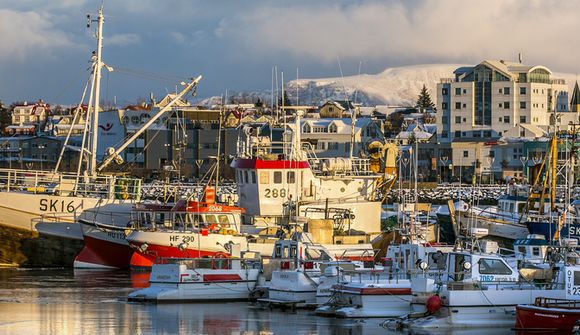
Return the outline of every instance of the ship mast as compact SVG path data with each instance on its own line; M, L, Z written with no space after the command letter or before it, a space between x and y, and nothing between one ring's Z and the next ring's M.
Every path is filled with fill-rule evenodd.
M97 31L96 35L97 43L96 57L94 67L94 71L95 75L94 80L94 106L92 116L92 122L91 131L92 135L91 142L91 152L89 166L89 172L91 176L95 176L97 172L97 159L98 121L100 97L100 91L101 69L103 65L102 58L102 43L103 41L102 36L104 19L103 12L103 5L99 9L97 23Z

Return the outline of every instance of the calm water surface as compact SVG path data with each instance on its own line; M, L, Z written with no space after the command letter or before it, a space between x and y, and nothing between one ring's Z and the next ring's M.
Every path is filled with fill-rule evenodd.
M383 319L347 320L316 317L309 311L300 311L296 313L262 309L247 303L181 304L167 304L159 305L128 303L124 300L128 293L147 283L146 277L132 275L127 272L55 270L25 270L5 269L0 271L0 334L138 334L342 334L402 334L388 331L379 325ZM494 330L494 335L511 332Z

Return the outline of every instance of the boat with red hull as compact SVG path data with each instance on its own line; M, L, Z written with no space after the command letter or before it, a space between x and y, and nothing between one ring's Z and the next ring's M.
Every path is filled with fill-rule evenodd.
M132 263L138 267L150 267L157 257L213 257L222 252L227 252L224 247L215 244L221 241L223 246L232 240L222 238L227 234L235 233L236 229L235 222L239 225L241 213L245 212L242 208L215 203L213 188L207 188L203 202L181 200L174 204L141 203L130 207L121 208L117 205L112 212L104 208L84 212L78 221L81 225L85 245L83 249L77 256L74 264L76 268L129 268ZM175 234L180 230L187 232L192 230L194 226L203 228L199 229L199 234L213 235L218 233L221 238L211 241L213 245L207 249L191 248L180 250L174 247L175 241ZM196 241L195 247L201 246L198 238L180 236L179 243L182 247L188 242ZM155 243L158 238L167 236L169 245ZM127 241L127 236L138 236L139 240L132 245ZM136 249L138 254L134 255Z
M535 303L530 305L518 305L516 309L516 329L524 331L561 332L572 332L575 326L580 319L580 301L564 299L536 298Z

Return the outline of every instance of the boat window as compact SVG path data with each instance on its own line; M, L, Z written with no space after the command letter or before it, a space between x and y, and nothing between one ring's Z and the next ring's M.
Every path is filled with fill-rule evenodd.
M514 208L514 204L512 203L510 203L509 206L509 212L513 212Z
M292 258L296 258L297 254L297 247L293 245L292 247L291 245L290 253L290 257Z
M175 216L175 227L185 227L185 214L183 213L176 213Z
M208 223L217 223L217 219L216 219L215 215L211 215L207 214L205 216L205 222Z
M435 253L430 253L428 259L429 270L445 270L447 261L447 254L440 252L433 252Z
M269 184L269 172L265 171L261 171L260 174L260 178L259 182L262 184Z
M532 247L532 255L535 256L539 256L540 254L540 248L538 247Z
M244 183L248 184L246 183L250 182L248 180L248 171L246 170L244 170Z
M521 254L525 254L526 252L526 247L524 246L518 246L518 252L523 253Z
M491 259L483 258L479 260L479 273L482 274L510 275L512 274L512 271L505 263L498 259Z
M242 172L240 169L237 174L238 178L238 183L243 183Z
M518 213L523 213L525 210L526 203L519 203L518 206Z
M254 184L256 183L256 173L255 171L251 171L251 183Z
M218 219L220 224L230 224L228 215L224 214L220 214L222 215L218 215Z
M288 246L284 246L282 257L283 258L289 258L288 250Z
M288 171L287 176L287 183L291 184L295 183L295 172L293 171Z
M275 184L281 184L282 182L282 175L281 171L275 171L274 173L274 177L273 179Z
M574 281L574 286L580 286L580 271L574 271L574 276L573 283Z

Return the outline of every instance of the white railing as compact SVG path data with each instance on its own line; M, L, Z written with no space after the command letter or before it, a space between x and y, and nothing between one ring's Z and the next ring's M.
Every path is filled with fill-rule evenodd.
M128 178L113 176L101 176L93 178L78 175L70 173L55 173L50 171L8 169L0 169L0 190L9 191L27 192L38 194L51 194L65 196L84 196L100 198L107 198L140 200L141 190L141 179Z

